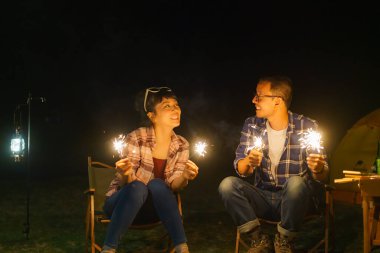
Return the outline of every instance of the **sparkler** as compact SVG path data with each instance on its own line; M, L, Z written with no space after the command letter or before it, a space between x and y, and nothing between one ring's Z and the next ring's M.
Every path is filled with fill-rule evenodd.
M253 145L248 147L247 149L247 153L248 153L253 149L260 151L262 151L264 149L265 145L262 139L262 137L258 136L254 136L253 139Z
M120 158L124 157L124 156L123 152L125 148L127 145L125 141L125 135L121 134L116 138L115 138L113 142L114 148L118 153Z
M196 154L198 154L200 156L204 157L207 152L206 147L207 147L207 143L203 141L200 141L196 143L195 146L194 150Z
M249 144L251 145L247 147L246 151L246 155L248 155L252 149L253 149L257 150L261 152L264 149L265 145L263 141L263 136L265 135L266 131L266 129L261 130L255 125L253 125L250 127L256 130L254 131L260 133L257 135L252 135L252 140Z
M299 133L303 136L299 139L301 146L301 148L305 148L307 152L310 151L315 151L319 153L320 153L321 149L323 149L322 145L322 141L321 139L322 137L320 133L315 131L310 128L305 132Z

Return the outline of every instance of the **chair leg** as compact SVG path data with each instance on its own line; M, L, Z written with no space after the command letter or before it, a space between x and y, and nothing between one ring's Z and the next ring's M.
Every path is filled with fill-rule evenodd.
M377 230L379 217L380 211L380 207L378 203L374 202L373 212L372 219L372 223L370 231L371 231L370 236L370 240L372 246L373 241L376 239L377 235Z
M235 249L235 253L239 253L240 239L240 232L237 228L236 236Z
M335 218L334 210L333 193L330 193L329 196L330 201L329 212L329 216L330 234L330 238L329 243L331 246L331 251L329 252L334 252L335 248L335 225L334 216ZM327 251L325 252L328 252L328 248Z
M90 208L89 204L86 211L85 224L85 252L88 253L89 247L89 243L88 243L90 239L89 237L90 223Z
M329 236L330 230L329 232L330 226L330 205L329 203L327 207L326 208L325 219L325 223L324 240L324 252L327 253L328 253L329 243Z
M95 222L94 205L94 197L92 194L90 197L90 228L91 246L91 253L95 253L96 248L95 237Z

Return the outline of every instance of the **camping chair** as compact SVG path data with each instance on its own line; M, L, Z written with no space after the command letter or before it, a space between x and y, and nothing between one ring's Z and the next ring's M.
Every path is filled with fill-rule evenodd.
M105 194L111 181L115 176L115 168L107 164L97 161L93 161L91 157L88 157L88 167L89 189L84 192L88 197L88 203L85 221L86 225L86 252L91 248L91 253L100 252L102 247L96 240L95 229L96 224L106 224L110 222L110 220L103 211L103 206L105 199ZM158 226L162 225L162 221L158 220L153 221L147 224L137 224L135 220L128 230L143 230L156 228ZM158 241L162 243L166 238L167 243L165 248L158 252L174 252L174 247L171 247L171 240L166 232ZM182 210L181 201L179 193L176 193L179 211L182 217ZM147 252L146 249L141 252Z
M332 192L333 188L326 184L324 186L326 198L325 199L325 204L323 212L316 214L310 214L305 217L305 222L310 221L315 219L319 219L324 218L324 237L319 241L310 249L306 252L310 253L315 252L324 244L324 252L327 253L329 252L329 240L331 235L331 252L335 251L334 250L334 228L333 224L334 220L333 203ZM239 230L237 228L235 247L235 253L239 253L240 244L244 246L247 250L250 247L241 237ZM280 222L274 221L259 219L262 224L267 224L276 225Z

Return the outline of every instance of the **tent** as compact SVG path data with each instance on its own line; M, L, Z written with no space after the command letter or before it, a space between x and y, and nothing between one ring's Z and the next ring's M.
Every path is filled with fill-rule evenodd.
M362 169L370 170L374 163L377 155L378 142L380 141L380 108L368 114L356 122L347 132L333 153L330 160L330 183L333 184L334 179L343 177L343 170L349 170L358 169L358 165ZM334 184L336 189L349 190L357 190L357 184Z

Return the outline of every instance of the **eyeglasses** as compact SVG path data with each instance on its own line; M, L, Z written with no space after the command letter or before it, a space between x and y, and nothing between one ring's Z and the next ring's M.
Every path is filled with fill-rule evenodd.
M258 95L257 93L255 94L254 95L253 99L256 99L258 103L259 102L260 102L263 97L273 98L277 98L278 97L283 99L282 96L270 95Z
M149 87L151 88L147 88L145 91L144 104L144 108L145 112L147 112L146 103L148 95L149 92L153 93L157 93L161 91L162 90L170 92L172 90L168 87Z

